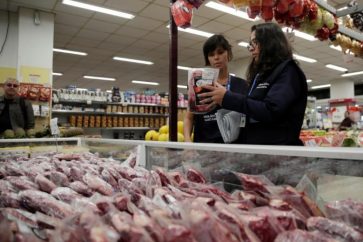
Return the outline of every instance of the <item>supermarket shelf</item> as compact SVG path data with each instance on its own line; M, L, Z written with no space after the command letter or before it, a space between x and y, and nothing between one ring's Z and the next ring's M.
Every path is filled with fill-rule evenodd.
M345 27L341 25L339 25L339 27L338 31L348 36L350 36L350 37L360 41L363 41L363 33L360 33L351 29Z
M101 105L113 105L132 106L142 106L161 107L170 107L167 105L161 104L143 103L130 103L114 102L96 101L77 100L59 100L58 102L54 102L54 104L81 104L92 105L96 104ZM185 107L177 107L180 108L187 108Z
M352 13L363 11L363 4L357 4L359 5L355 5L350 7L346 9L340 10L336 10L336 15L337 17L341 17Z
M119 131L127 131L144 130L149 130L154 128L146 127L111 127L109 128L83 128L85 131L90 130L102 130Z
M133 113L115 112L102 112L86 111L82 111L64 110L54 110L53 109L52 114L75 114L94 115L101 115L120 116L137 116L160 117L166 117L169 115L167 114L162 114L144 113Z

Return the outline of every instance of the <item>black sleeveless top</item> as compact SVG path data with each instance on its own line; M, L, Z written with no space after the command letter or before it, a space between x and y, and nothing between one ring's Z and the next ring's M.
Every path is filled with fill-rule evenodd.
M218 106L210 112L203 114L194 114L194 142L199 143L224 143L221 133L220 133L216 119L216 112L222 107ZM236 93L245 94L248 88L246 81L238 77L230 76L230 86L229 90Z

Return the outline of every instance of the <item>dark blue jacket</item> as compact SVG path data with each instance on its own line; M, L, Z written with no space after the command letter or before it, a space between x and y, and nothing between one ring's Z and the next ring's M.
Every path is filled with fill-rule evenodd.
M216 119L216 113L221 107L219 106L209 112L204 114L194 114L194 142L201 143L224 143L223 139L218 126ZM234 76L230 76L230 88L229 86L230 91L234 93L243 94L247 93L248 87L246 81L240 78Z
M247 117L246 127L242 130L238 142L242 144L284 145L303 145L299 137L305 111L307 99L307 87L306 78L303 72L293 60L287 60L275 68L270 75L263 79L259 78L254 86L255 86L249 95L243 95L231 92L227 92L223 99L222 106L223 108L244 113Z

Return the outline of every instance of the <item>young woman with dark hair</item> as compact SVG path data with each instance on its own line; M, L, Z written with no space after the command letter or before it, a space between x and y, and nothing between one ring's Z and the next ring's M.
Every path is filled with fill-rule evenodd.
M229 75L228 62L232 60L233 57L232 52L232 47L223 35L213 35L204 43L203 50L205 65L210 67L219 69L218 83L227 90L234 92L243 93L247 91L247 85L245 81L240 78ZM191 134L194 129L194 142L209 143L224 143L221 133L220 133L216 119L216 113L221 107L218 105L214 105L211 109L211 111L205 114L194 114L190 112L187 112L184 119L184 136L186 142L191 142Z
M281 28L276 23L264 23L252 26L251 30L249 50L251 54L252 58L247 71L247 80L249 83L249 89L246 95L234 93L227 90L221 84L204 88L210 91L200 95L204 103L210 103L211 106L218 104L227 109L240 112L246 115L247 120L246 125L239 138L239 143L248 144L285 145L303 145L299 137L305 111L307 98L307 87L306 78L303 72L293 58L291 46Z

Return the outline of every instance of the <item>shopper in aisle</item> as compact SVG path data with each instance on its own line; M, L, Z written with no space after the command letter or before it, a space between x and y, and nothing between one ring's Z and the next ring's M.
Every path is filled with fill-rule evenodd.
M352 128L352 126L356 124L352 119L350 116L350 112L348 111L346 111L344 117L345 115L345 117L339 125L337 129L340 131L344 130L348 130L348 129Z
M232 51L232 47L223 35L213 35L204 43L203 50L205 65L215 68L219 68L218 83L226 89L232 92L236 92L241 94L247 91L247 84L243 79L230 75L228 69L228 62L232 60L233 56ZM191 133L194 132L194 142L207 143L224 143L216 120L216 113L221 107L217 105L210 109L213 110L205 114L194 114L190 112L186 113L184 121L184 137L186 142L191 142Z
M4 95L0 97L0 133L8 129L13 129L22 128L26 130L29 129L34 128L34 115L32 106L30 102L18 96L19 86L19 81L13 78L7 78L3 86L4 91Z
M248 94L245 95L231 92L222 85L217 84L214 86L204 86L210 91L199 95L204 98L203 103L208 103L212 106L217 104L226 109L240 112L246 115L247 122L245 127L239 138L239 143L248 144L285 145L303 145L299 137L307 101L307 88L306 77L293 58L291 46L280 27L274 23L264 23L252 26L251 31L249 48L252 58L247 71L247 80L250 84Z

